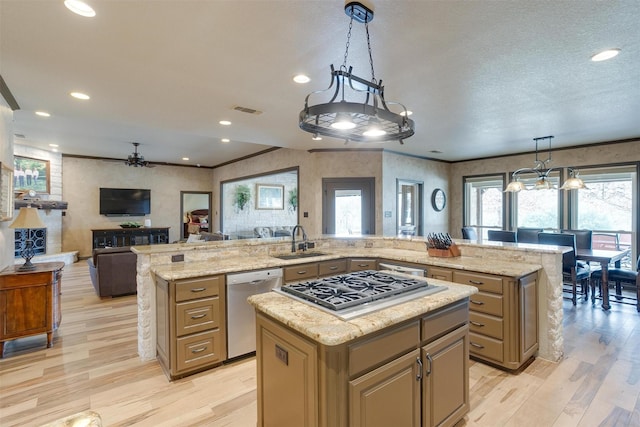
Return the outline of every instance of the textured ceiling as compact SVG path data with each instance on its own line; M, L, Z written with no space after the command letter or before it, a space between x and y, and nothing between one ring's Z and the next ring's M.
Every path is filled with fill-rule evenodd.
M21 107L15 114L14 133L24 135L15 142L47 149L50 143L58 144L62 153L123 159L133 151L132 141L141 142L140 151L148 161L212 166L275 146L295 149L344 148L344 141L327 138L317 143L297 127L297 119L307 93L328 87L330 64L342 65L349 18L343 13L344 1L268 1L224 0L176 1L88 1L98 13L94 19L83 18L68 11L61 0L0 0L0 74ZM553 148L640 137L640 1L388 1L365 2L376 11L370 29L376 77L384 81L387 100L403 102L412 112L417 132L401 146L396 141L373 145L377 148L452 161L533 150L533 137L554 135ZM348 60L356 75L370 77L363 24L354 24ZM620 56L597 64L588 60L593 53L612 47L622 48ZM67 96L73 89L91 94L91 100L84 103ZM303 72L313 80L304 86L292 83L292 75ZM258 116L232 110L235 105L263 111ZM36 117L37 109L51 112L50 118ZM364 143L349 143L348 148L370 148ZM232 127L218 125L220 119L232 120Z

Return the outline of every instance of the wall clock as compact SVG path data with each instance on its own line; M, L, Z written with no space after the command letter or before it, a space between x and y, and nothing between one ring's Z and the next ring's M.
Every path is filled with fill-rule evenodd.
M446 204L446 197L445 192L441 189L438 188L434 190L432 194L431 199L432 206L434 210L439 212L443 210L445 208Z

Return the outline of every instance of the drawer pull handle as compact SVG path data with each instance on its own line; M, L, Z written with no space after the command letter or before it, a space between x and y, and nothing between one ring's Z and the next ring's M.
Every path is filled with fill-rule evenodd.
M369 267L369 264L358 264L358 267Z
M202 347L204 348L195 349L191 350L192 354L196 354L204 351L208 348L206 347Z
M473 280L469 280L469 283L476 285L483 285L484 283L480 281Z
M428 362L428 367L426 371L426 375L430 375L432 371L432 365L433 361L431 356L428 352L425 356Z
M484 302L480 301L472 300L469 301L472 303L478 305L484 305Z
M194 293L202 292L206 290L207 289L203 287L201 288L192 288L190 291Z
M307 271L305 270L301 271L298 271L297 274L302 275L307 273Z
M200 315L195 315L191 316L192 321L193 320L200 319L206 316L206 314L198 314Z
M339 268L336 266L331 266L330 265L329 270L336 270Z
M485 324L478 322L474 321L470 321L471 324L475 326L482 327L486 326L485 325Z
M477 348L482 349L486 348L483 345L472 342L470 342L470 345Z

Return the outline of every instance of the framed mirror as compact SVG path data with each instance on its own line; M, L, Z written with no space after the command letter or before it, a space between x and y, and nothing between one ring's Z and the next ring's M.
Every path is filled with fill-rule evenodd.
M0 164L0 221L9 221L13 219L14 206L13 183L14 175L13 170L4 164Z

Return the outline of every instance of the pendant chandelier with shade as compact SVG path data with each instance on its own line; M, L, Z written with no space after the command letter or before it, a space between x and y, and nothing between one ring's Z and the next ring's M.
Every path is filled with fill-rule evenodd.
M536 145L534 166L531 168L520 168L512 173L512 180L503 192L517 192L531 189L535 190L552 189L556 189L555 185L549 180L549 174L555 170L561 170L563 167L549 167L551 162L551 140L555 137L551 135L548 136L533 138ZM560 190L586 189L584 182L579 177L579 172L572 168L568 168L569 177L560 188ZM527 188L519 175L526 174L534 174L538 175L535 183L531 188ZM538 152L539 141L548 140L548 150L547 159L543 160L539 158L539 150Z

